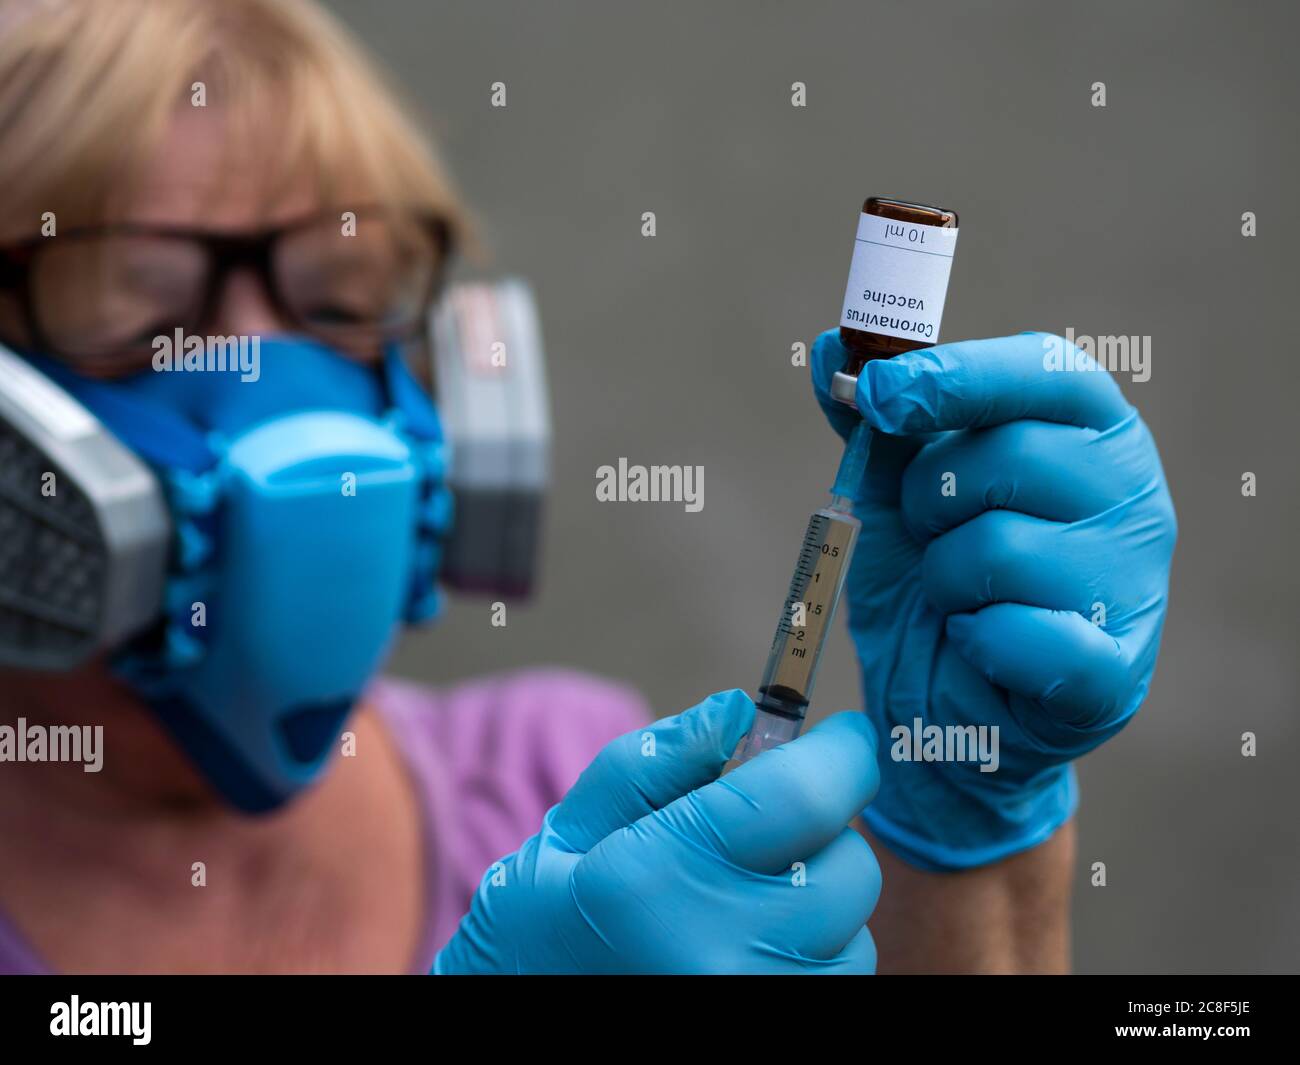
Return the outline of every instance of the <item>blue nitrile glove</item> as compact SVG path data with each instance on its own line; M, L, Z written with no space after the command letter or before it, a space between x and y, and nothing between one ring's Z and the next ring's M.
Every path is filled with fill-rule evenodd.
M880 892L879 866L861 836L846 826L872 797L877 781L875 741L869 722L858 712L842 712L782 749L767 752L717 780L718 774L753 721L754 703L735 689L607 745L560 803L548 812L540 832L486 873L468 915L435 962L434 973L869 973L875 969L875 948L865 925Z
M910 863L936 871L986 864L1045 841L1073 812L1078 797L1070 762L1117 733L1140 706L1154 674L1177 524L1156 448L1147 427L1107 372L1045 370L1047 334L1028 333L1013 337L953 343L868 363L858 381L857 406L875 431L858 514L863 523L847 585L849 627L863 666L866 711L876 725L881 761L880 795L863 816L875 835ZM920 728L958 726L998 725L998 769L985 773L972 761L924 761L925 748L911 741ZM847 358L835 330L821 335L814 348L814 384L819 401L842 436L852 427L857 415L828 396L831 377ZM951 758L962 753L956 742L930 751Z

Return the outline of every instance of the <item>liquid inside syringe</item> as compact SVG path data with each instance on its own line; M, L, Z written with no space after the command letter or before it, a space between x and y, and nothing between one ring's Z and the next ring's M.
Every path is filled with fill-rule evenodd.
M758 710L753 727L735 754L734 761L743 762L765 750L795 738L801 730L811 696L822 650L847 576L860 525L851 510L866 465L871 431L864 421L858 424L851 435L834 485L830 504L811 515L755 700Z

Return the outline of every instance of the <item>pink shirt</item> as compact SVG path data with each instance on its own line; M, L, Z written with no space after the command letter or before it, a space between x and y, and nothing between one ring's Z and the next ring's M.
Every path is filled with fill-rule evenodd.
M642 698L621 685L566 670L546 669L495 676L436 691L398 680L380 680L370 694L410 771L424 817L426 920L413 971L427 973L437 952L454 933L484 873L495 860L513 851L539 828L546 810L560 799L603 745L618 735L646 724L651 716ZM15 927L0 911L0 974L50 972Z

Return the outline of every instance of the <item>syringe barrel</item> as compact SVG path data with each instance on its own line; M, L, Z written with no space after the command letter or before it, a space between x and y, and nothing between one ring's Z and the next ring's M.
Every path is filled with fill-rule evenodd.
M758 716L751 731L736 752L732 762L739 762L796 737L803 726L823 648L847 577L861 522L851 512L860 490L870 452L871 430L865 422L859 422L850 434L832 490L832 504L815 512L810 519L756 697Z
M759 688L757 705L781 716L801 719L809 703L825 639L829 632L861 523L852 515L833 507L825 507L811 515Z
M728 764L728 769L797 737L802 730L822 652L846 578L860 524L853 515L832 505L815 512L810 520L755 701L757 710L753 725Z

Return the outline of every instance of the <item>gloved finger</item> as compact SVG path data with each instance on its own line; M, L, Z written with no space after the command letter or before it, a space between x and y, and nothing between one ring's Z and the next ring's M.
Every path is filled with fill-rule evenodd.
M972 613L950 615L946 620L946 634L958 653L993 684L1038 703L1057 721L1069 723L1076 728L1089 728L1126 719L1146 692L1135 688L1131 665L1120 641L1077 613L1051 610L1014 603L998 603ZM1031 721L1026 723L1031 734L1042 734Z
M856 399L860 411L874 428L890 434L913 434L994 425L1026 418L1104 430L1129 416L1130 407L1110 374L1099 371L1055 371L1045 368L1044 359L1050 345L1066 341L1044 333L1027 333L1011 337L956 342L867 363L859 377Z
M1115 572L1124 562L1116 557L1115 532L1092 520L1074 523L1051 522L1012 511L989 510L932 540L925 549L922 565L922 587L930 604L941 614L971 612L995 602L1013 602L1091 616L1099 602L1108 613L1123 611L1132 591Z
M775 924L782 949L802 957L829 960L839 955L861 930L876 906L881 888L881 875L878 863L865 839L855 829L846 827L822 851L803 862L798 862L775 879L791 907L788 918Z
M582 774L555 811L550 824L560 838L577 853L584 853L605 837L715 779L752 724L755 708L749 696L738 688L711 695L695 707L619 737L607 744Z
M817 957L780 952L767 955L770 961L745 975L875 975L877 963L877 949L867 926L858 927L853 937L840 951L829 957Z
M868 928L863 927L840 953L826 965L812 971L818 975L874 975L877 967L877 950L872 936Z
M925 448L912 460L902 477L901 508L909 531L922 544L990 509L1006 509L1053 521L1073 522L1101 513L1161 477L1158 457L1135 409L1127 418L1104 431L1033 420L1020 420L985 429L949 433Z
M890 436L878 433L872 441L860 498L869 503L896 505L899 497L899 485L904 470L915 454L933 437L926 434L914 436ZM831 397L829 390L834 373L842 369L849 355L839 339L839 330L822 332L814 344L811 361L814 390L817 401L838 434L845 439L861 418L853 409Z
M576 860L565 887L594 943L628 945L654 941L652 952L680 971L694 971L697 960L706 963L701 971L727 967L743 956L746 972L780 973L823 964L837 956L860 930L876 904L880 888L880 870L864 839L848 828L819 853L778 873L764 874L735 866L710 846L702 846L697 835L680 833L661 811L611 835Z
M789 868L794 861L806 861L827 846L874 796L879 780L874 730L864 713L847 711L832 716L801 737L741 765L726 776L670 804L655 817L659 826L747 870L773 875Z

